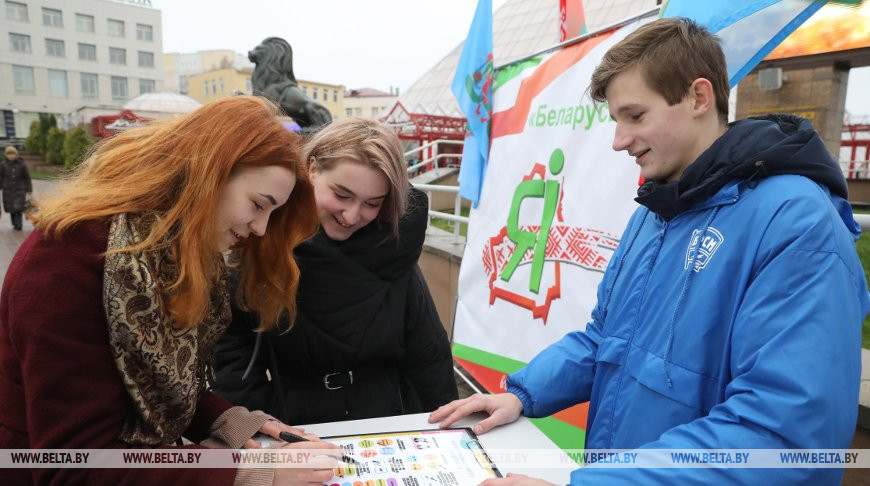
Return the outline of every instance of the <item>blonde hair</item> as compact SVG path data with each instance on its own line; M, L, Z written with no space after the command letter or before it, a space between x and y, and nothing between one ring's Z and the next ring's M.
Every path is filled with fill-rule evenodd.
M101 142L93 149L59 195L38 202L35 224L49 237L59 237L77 223L89 220L106 220L121 212L153 216L155 221L143 241L120 251L134 252L165 248L173 250L178 266L178 279L161 290L166 295L169 311L179 325L189 327L197 325L208 311L211 290L219 277L221 263L215 241L216 213L223 188L236 170L279 165L294 173L297 181L288 202L271 213L267 233L261 237L251 235L239 248L245 271L239 294L247 307L261 313L264 329L273 326L284 307L294 314L299 271L292 254L295 246L313 235L318 225L312 187L300 157L298 137L286 130L276 116L280 111L275 105L261 98L242 96L215 101L181 117L154 122L144 127L127 130Z
M332 122L311 138L303 147L303 158L318 172L330 171L337 163L348 161L359 163L372 168L382 173L388 181L390 189L378 214L378 221L389 226L393 235L398 236L398 224L407 211L410 187L401 144L396 134L378 121L356 117L352 117Z

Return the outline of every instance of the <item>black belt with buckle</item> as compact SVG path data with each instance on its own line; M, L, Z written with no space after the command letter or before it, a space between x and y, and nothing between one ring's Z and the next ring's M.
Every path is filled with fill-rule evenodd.
M323 386L328 390L337 390L345 387L354 384L354 376L352 370L341 372L337 372L329 373L323 376Z
M308 375L304 376L294 375L280 375L282 382L286 383L288 388L293 389L317 389L333 391L341 389L367 380L376 375L384 373L389 373L389 368L378 365L369 365L367 366L358 366L351 370L330 372L323 375L316 376Z

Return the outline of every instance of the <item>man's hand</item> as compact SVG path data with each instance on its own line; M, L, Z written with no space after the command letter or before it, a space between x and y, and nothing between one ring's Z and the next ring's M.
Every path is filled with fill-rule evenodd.
M502 393L500 394L476 394L465 399L457 400L442 406L430 414L428 423L435 423L441 421L440 428L447 428L458 420L473 413L484 411L490 416L476 424L472 430L477 434L482 434L497 426L512 422L518 419L523 410L523 406L518 397L511 393Z

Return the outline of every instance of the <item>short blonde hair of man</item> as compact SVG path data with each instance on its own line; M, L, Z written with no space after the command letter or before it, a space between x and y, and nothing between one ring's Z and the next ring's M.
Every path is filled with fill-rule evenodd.
M303 147L303 158L317 173L332 170L338 163L347 162L358 163L381 172L386 178L389 184L389 192L378 214L378 221L390 227L393 236L398 236L398 224L407 211L410 186L405 162L400 141L394 132L378 121L357 117L351 117L333 122L314 135Z

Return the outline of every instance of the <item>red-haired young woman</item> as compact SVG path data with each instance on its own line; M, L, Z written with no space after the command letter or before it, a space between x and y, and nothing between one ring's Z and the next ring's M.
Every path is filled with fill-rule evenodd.
M214 345L231 319L223 252L236 248L248 271L239 293L246 305L262 314L264 327L273 326L283 308L294 312L299 270L293 258L293 248L316 232L317 219L312 187L300 157L298 140L276 118L277 108L253 97L236 97L210 103L187 115L123 132L99 144L56 197L37 202L36 231L22 244L5 275L0 308L0 449L72 449L172 447L183 437L197 443L221 447L257 447L251 436L259 431L275 436L290 428L262 413L235 406L205 389ZM66 469L11 470L13 484L292 484L327 480L333 473L327 469ZM311 436L314 442L285 447L333 448Z

